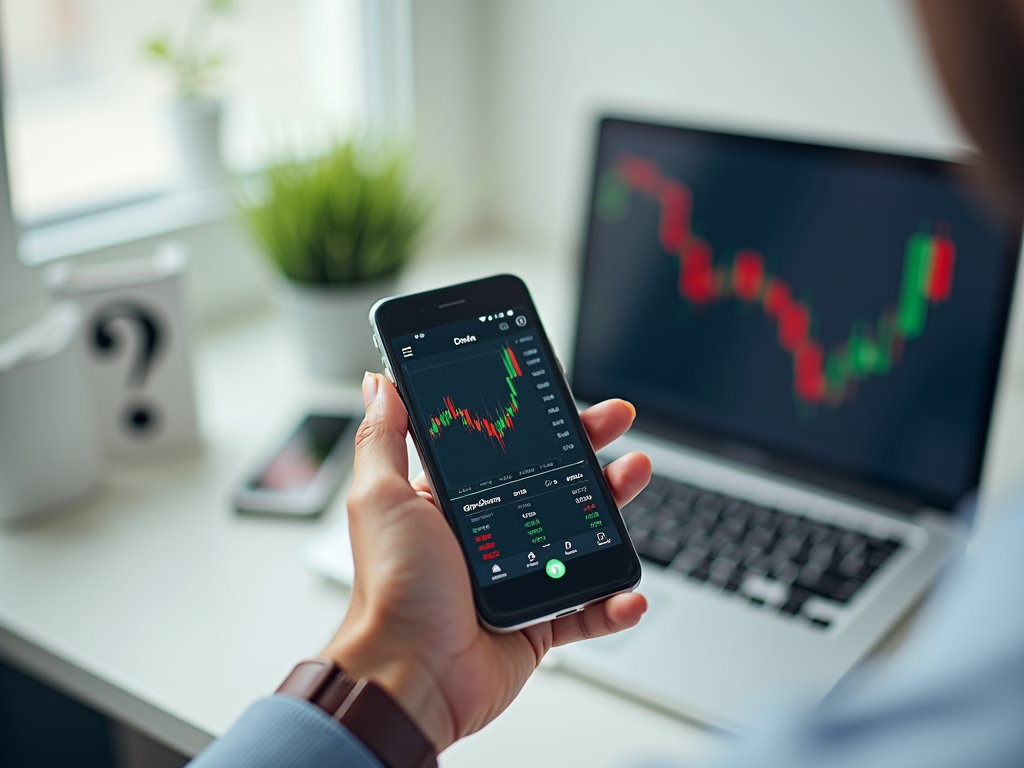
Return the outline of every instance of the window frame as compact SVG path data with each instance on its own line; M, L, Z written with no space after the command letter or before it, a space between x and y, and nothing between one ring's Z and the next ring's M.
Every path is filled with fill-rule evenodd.
M5 330L4 316L26 314L18 309L43 302L44 293L39 273L45 263L158 237L168 237L212 222L233 220L236 214L224 189L193 193L142 190L137 196L112 200L97 200L95 205L87 204L78 210L56 213L37 222L19 222L14 215L10 193L3 105L4 97L2 61L0 55L0 338ZM361 0L364 52L363 75L366 98L368 140L372 142L408 138L413 123L413 97L411 13L410 0Z
M39 315L39 306L43 301L43 288L38 272L26 266L19 257L19 230L13 214L7 168L5 123L4 119L3 68L2 57L0 57L0 341Z

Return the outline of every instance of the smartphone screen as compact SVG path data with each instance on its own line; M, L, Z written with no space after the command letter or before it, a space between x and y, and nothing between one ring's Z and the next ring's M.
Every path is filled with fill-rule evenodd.
M410 312L418 297L402 297L406 311L385 305L376 313L377 320L404 319L383 325L400 326L407 332L384 336L425 464L464 549L486 621L487 609L510 616L504 625L527 615L533 605L576 602L610 589L632 587L639 578L639 567L573 402L524 285L515 278L501 277L468 285L471 297L457 311ZM459 286L438 295L420 294L420 304L445 308L442 300ZM438 325L439 318L458 317Z

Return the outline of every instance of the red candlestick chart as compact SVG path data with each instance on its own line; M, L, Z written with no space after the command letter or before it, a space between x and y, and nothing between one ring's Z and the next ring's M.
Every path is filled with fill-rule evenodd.
M658 241L665 252L679 260L678 295L683 301L700 306L731 299L761 308L767 320L776 324L778 345L792 357L794 395L805 404L837 406L847 400L858 381L889 373L900 359L905 343L924 333L929 305L947 300L951 296L956 247L952 239L938 233L914 232L905 244L902 277L897 300L873 322L854 321L849 337L827 349L813 334L814 316L811 306L795 297L793 289L784 279L767 271L763 254L751 248L739 249L730 263L716 260L711 244L692 232L693 194L683 182L663 176L655 162L636 155L625 155L602 176L597 202L598 215L607 222L621 221L628 213L631 194L644 195L660 204Z
M492 415L489 409L485 410L483 415L454 403L451 397L446 395L443 399L443 408L437 413L429 417L428 431L435 440L449 427L460 423L467 432L481 434L497 445L505 452L505 436L507 432L515 430L514 422L519 410L518 394L513 380L522 376L522 371L513 350L506 345L501 351L501 358L505 373L505 379L509 392L506 401L496 408L496 414Z

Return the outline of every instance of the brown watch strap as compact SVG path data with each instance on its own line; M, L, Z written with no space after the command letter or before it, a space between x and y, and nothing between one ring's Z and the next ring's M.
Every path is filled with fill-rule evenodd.
M311 702L343 725L365 745L388 768L436 768L437 762L434 747L408 715L385 691L371 681L350 679L332 660L318 659L300 662L276 691Z

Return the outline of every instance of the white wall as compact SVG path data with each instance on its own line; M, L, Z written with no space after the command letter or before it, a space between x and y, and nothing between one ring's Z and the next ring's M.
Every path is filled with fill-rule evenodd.
M910 18L902 0L473 0L411 0L416 152L423 175L439 194L439 233L434 245L447 249L456 236L489 226L492 232L568 258L575 256L589 175L596 115L606 111L867 144L943 149L961 140L945 110ZM181 234L193 246L192 305L202 317L231 311L260 296L261 267L250 242L230 223L219 223ZM23 296L27 276L19 269L0 275L0 292ZM150 241L89 254L92 259L148 250Z
M484 143L488 139L482 99L489 56L485 23L485 3L478 0L415 0L411 5L412 24L414 125L419 177L437 197L437 239L446 242L476 227L479 222L486 175L483 171Z
M946 111L908 9L900 0L515 0L489 0L484 23L487 86L484 93L487 194L481 208L489 220L509 236L570 254L582 225L585 189L589 178L596 115L608 111L764 132L894 147L941 150L962 140Z

